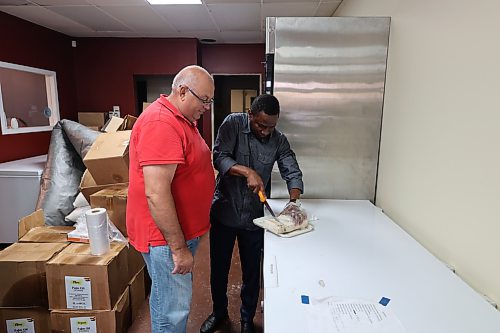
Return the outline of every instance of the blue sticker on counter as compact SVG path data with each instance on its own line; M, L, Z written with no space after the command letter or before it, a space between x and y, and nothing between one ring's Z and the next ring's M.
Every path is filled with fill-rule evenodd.
M379 302L381 305L386 306L387 306L387 305L390 301L390 299L385 297L382 297L380 301Z
M309 304L309 296L305 295L301 295L301 300L302 304Z

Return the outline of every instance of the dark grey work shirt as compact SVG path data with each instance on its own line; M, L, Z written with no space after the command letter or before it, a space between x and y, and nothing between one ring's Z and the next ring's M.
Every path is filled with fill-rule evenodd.
M255 170L262 179L266 190L266 195L269 196L271 174L274 163L277 162L282 178L286 181L288 189L297 188L303 192L302 174L294 154L285 135L275 129L269 137L262 140L253 135L250 128L248 113L236 113L228 115L219 129L213 152L214 156L214 166L219 171L214 198L211 209L211 223L220 223L227 226L250 230L255 230L259 228L252 223L253 219L263 216L263 206L257 195L248 189L245 177L228 175L229 170L236 164L246 166Z

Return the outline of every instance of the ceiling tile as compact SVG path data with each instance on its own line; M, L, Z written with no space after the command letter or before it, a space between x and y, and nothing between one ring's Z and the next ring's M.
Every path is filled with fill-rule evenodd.
M204 5L168 5L152 6L144 0L0 0L0 10L36 24L76 37L166 37L213 38L219 43L264 43L265 17L270 16L284 17L331 16L343 0L202 0Z
M278 17L313 16L316 12L318 5L314 3L307 3L301 2L299 3L265 3L262 10L263 14L263 17L270 17L274 16Z
M261 0L236 0L238 1L232 0L201 0L206 4L213 4L232 3L256 3L260 4L261 2Z
M223 31L229 30L238 31L260 31L261 26L260 17L261 19L260 8L260 4L240 3L234 3L232 4L222 4L208 5L209 8L219 28Z
M16 6L27 5L31 5L30 1L22 0L0 0L0 6Z
M321 1L319 0L263 0L264 5L265 4L272 3L292 3L290 2L303 3L316 4L316 5Z
M58 0L29 0L32 2L42 6L64 6L85 5L89 5L89 3L85 0L66 0L62 1Z
M175 31L171 25L170 25L158 14L149 6L100 6L99 8L109 15L115 18L119 21L122 22L135 31L143 33L152 32L173 32Z
M234 31L229 32L221 32L220 34L223 40L223 43L232 43L236 44L241 43L265 43L265 36L263 32L245 31L236 32Z
M68 31L88 32L87 33L92 31L91 29L65 17L46 9L45 7L33 6L13 6L9 7L2 7L2 11L39 25L72 36Z
M195 5L182 5L174 6L169 5L165 6L151 6L155 11L162 16L178 31L217 31L216 27L208 14L205 6Z
M46 8L66 17L82 24L96 31L130 31L127 27L94 6L51 6Z
M91 4L99 6L113 6L132 5L141 5L150 6L150 4L145 0L85 0Z

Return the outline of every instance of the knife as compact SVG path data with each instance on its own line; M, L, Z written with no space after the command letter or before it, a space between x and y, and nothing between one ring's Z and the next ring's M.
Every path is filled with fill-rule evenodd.
M259 191L258 193L260 201L263 203L276 222L281 223L277 218L274 212L267 201L267 199L265 195L262 191Z

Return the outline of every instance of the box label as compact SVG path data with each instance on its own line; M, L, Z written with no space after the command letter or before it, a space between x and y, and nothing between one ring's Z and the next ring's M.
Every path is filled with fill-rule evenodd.
M70 321L71 333L95 333L97 332L96 325L96 317L77 317L73 318L70 318Z
M83 309L92 310L92 305L91 282L90 278L86 277L65 276L65 280L66 302L68 309Z
M8 333L35 333L34 320L31 318L24 318L20 319L6 320L7 332Z

